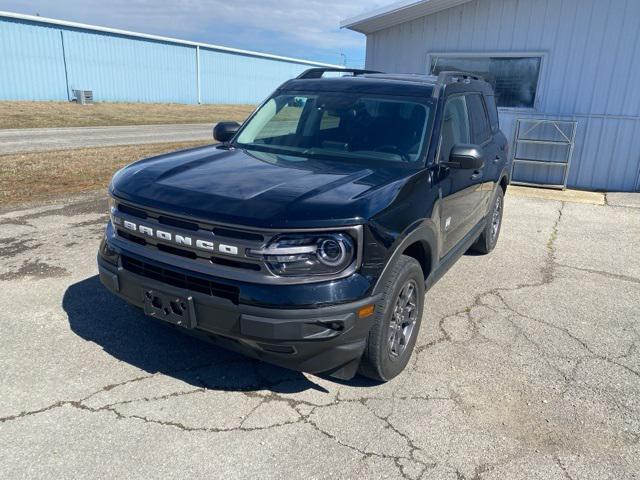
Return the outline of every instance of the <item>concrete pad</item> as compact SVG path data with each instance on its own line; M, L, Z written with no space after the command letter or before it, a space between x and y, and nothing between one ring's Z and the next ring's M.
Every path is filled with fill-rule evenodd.
M640 209L640 192L607 192L606 195L606 200L608 205L612 206L632 208Z
M605 205L605 194L600 192L595 192L567 189L563 190L540 188L514 185L508 186L507 194L520 197L535 198L550 200L598 205Z
M632 278L640 278L640 255L635 254L640 247L640 214L636 209L596 207L586 205L567 203L563 209L562 219L559 225L556 246L555 259L559 264L585 270L599 271L615 276L626 276Z

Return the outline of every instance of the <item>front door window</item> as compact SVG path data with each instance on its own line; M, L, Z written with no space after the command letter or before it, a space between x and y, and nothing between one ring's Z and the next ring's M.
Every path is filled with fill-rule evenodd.
M444 112L444 116L441 135L440 160L444 162L448 161L451 151L456 144L470 144L470 136L469 119L467 111L467 107L464 96L454 96L447 100Z

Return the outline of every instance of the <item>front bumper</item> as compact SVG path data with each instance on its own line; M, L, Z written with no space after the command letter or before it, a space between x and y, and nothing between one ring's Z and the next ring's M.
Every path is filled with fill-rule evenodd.
M183 330L227 348L283 367L313 373L328 373L336 377L347 379L354 375L365 345L366 338L375 315L360 319L357 312L362 307L376 302L377 297L369 297L353 302L316 308L271 308L235 303L229 299L175 287L131 272L123 268L121 262L116 266L108 263L98 255L99 276L102 283L111 291L131 304L143 308L145 291L157 290L176 297L189 298L193 308L194 318L190 327ZM308 285L309 290L315 285Z

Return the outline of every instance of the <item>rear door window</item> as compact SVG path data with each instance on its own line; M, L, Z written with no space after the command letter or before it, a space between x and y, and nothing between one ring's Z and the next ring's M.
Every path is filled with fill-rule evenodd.
M491 95L485 95L485 99L487 110L489 117L491 125L492 131L497 131L499 128L499 120L498 113L496 105L495 96Z
M473 143L480 145L489 140L491 133L491 129L482 98L481 94L470 94L466 96L468 109L470 117L470 122L472 127Z

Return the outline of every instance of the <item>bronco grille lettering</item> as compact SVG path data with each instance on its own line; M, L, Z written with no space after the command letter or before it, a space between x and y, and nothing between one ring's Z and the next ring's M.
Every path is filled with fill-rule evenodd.
M216 244L212 241L198 238L194 238L189 236L170 232L162 230L155 230L151 227L143 225L127 220L122 220L118 217L114 217L115 223L124 226L125 229L136 232L148 237L157 238L161 240L174 243L174 244L192 247L211 252L217 251L224 254L233 255L238 255L238 247L229 245L219 244L216 248Z

